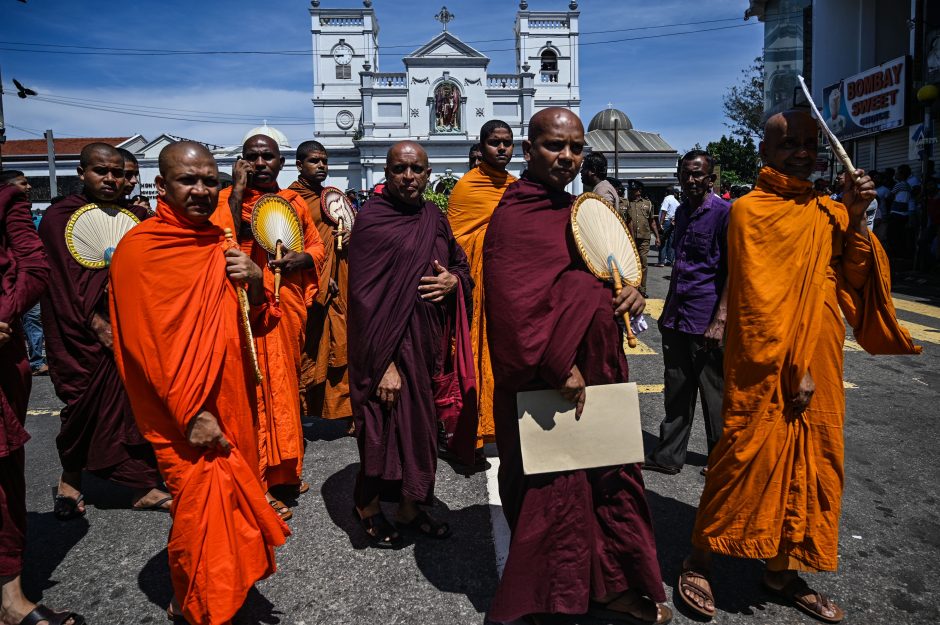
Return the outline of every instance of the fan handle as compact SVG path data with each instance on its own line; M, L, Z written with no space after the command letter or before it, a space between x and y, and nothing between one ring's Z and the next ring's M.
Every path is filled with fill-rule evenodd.
M281 267L276 267L274 271L275 276L274 280L275 300L277 305L279 305L280 299L279 295L281 280ZM275 261L280 261L282 258L282 241L278 240L276 244Z
M618 267L616 262L610 262L610 258L608 262L610 269L614 287L615 295L619 296L622 290L622 282ZM629 312L625 312L623 316L625 322L626 328L627 341L630 348L636 348L638 343L637 339L632 330Z
M345 228L345 220L342 216L338 218L337 241L337 251L342 253L343 247L343 243Z

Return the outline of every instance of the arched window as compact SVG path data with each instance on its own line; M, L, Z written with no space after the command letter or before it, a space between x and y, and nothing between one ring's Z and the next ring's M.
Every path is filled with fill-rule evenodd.
M458 86L451 82L443 82L434 89L434 132L443 133L457 133L461 131L461 94Z
M558 82L558 56L552 49L546 49L541 54L541 69L540 73L541 77L541 82Z

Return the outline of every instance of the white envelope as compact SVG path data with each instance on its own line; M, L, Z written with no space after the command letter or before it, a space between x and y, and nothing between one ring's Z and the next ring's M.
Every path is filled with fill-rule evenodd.
M644 458L644 451L637 386L634 382L586 387L585 405L581 417L575 420L575 405L565 400L557 390L530 391L517 393L520 440L524 471L526 475L592 468L642 462Z

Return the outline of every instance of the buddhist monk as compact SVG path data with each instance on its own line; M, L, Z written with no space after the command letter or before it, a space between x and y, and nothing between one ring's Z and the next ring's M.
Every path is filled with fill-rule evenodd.
M131 195L136 187L139 183L140 179L139 163L135 155L125 148L117 148L125 162L124 173L125 182L121 197L130 200Z
M254 135L244 142L241 159L236 162L233 175L234 185L219 193L219 210L211 217L214 224L225 228L230 216L235 225L240 246L263 269L266 287L273 291L276 268L281 273L280 304L281 317L274 331L255 337L263 379L257 388L259 407L259 451L262 479L268 488L269 501L286 521L292 517L292 511L269 491L274 488L294 498L310 488L302 479L304 441L301 423L299 380L308 306L312 305L317 292L317 273L324 260L324 247L306 204L296 191L279 188L277 178L285 161L275 140L265 135ZM255 204L264 194L275 194L290 202L299 219L303 233L303 249L299 251L287 249L281 260L274 260L254 238L251 229L251 215Z
M91 143L82 150L77 171L83 187L80 193L67 196L47 209L39 227L39 234L49 258L51 270L50 286L41 300L46 352L51 378L59 399L65 404L60 413L61 429L56 441L63 470L54 504L55 517L65 521L85 514L85 505L81 490L82 469L87 470L102 478L132 489L132 505L134 509L170 510L171 497L159 488L160 479L152 449L137 428L123 384L114 365L112 328L108 315L107 292L108 269L90 269L78 263L67 248L65 236L67 224L77 209L89 203L123 204L122 195L125 182L125 163L119 152L107 143ZM135 207L126 208L143 220L147 213Z
M36 625L43 623L51 625L80 625L85 623L83 616L70 612L56 612L28 600L23 593L21 583L27 519L25 469L25 444L30 437L24 427L32 379L21 318L37 302L49 279L49 269L43 247L31 219L29 202L21 186L0 181L0 592L0 623Z
M610 288L589 272L574 245L569 221L573 199L564 189L579 174L585 145L584 128L578 117L566 108L546 108L530 118L528 139L521 144L528 171L506 190L490 221L483 248L483 270L488 336L495 384L494 415L500 460L499 492L512 537L504 572L488 615L490 621L509 622L529 615L531 621L546 613L581 614L589 611L599 617L663 624L672 617L663 590L651 519L640 468L637 464L524 476L520 448L516 393L524 390L555 389L582 410L586 386L626 382L629 375L618 321L628 310L633 317L643 312L645 301L635 288L627 287L615 298Z
M168 554L175 599L168 611L170 618L183 617L192 625L219 625L230 622L254 583L275 572L273 547L282 544L289 530L266 501L260 476L255 426L255 380L235 289L246 286L254 330L259 333L273 329L280 314L264 285L262 270L209 219L216 209L220 183L217 166L209 151L201 144L185 141L166 146L159 156L160 175L155 180L158 196L157 214L127 235L118 248L112 264L110 294L116 361L126 383L140 429L154 446L161 471L174 498Z
M299 174L298 179L287 188L299 194L306 204L312 220L325 247L325 261L320 272L316 298L309 311L306 333L306 343L302 356L301 383L301 397L306 408L306 413L328 419L350 418L352 414L349 392L347 359L346 320L348 289L348 255L349 231L338 232L335 225L325 217L321 209L321 195L324 182L329 175L328 152L318 141L305 141L298 146L296 164ZM336 236L343 236L343 248L339 251Z
M451 192L447 215L456 240L466 253L475 285L471 321L471 338L478 391L479 412L478 445L495 442L495 430L493 422L493 381L484 312L485 297L482 274L484 238L493 212L509 185L517 180L506 169L513 155L513 134L509 125L501 120L489 120L480 129L481 163L461 178Z
M867 230L865 210L876 194L873 182L860 170L844 184L842 203L817 195L808 179L816 163L818 127L808 112L792 111L770 117L759 148L763 163L755 190L738 200L730 212L726 336L724 367L723 433L709 457L709 467L692 537L693 551L685 561L678 585L679 597L694 611L708 618L716 613L709 578L711 553L766 560L763 586L819 620L835 623L846 613L824 594L810 588L798 572L833 571L838 565L838 530L844 475L843 313L854 330L855 339L870 353L910 354L920 351L897 322L890 294L889 265L882 246Z
M360 467L355 490L355 508L372 545L381 548L399 547L403 539L393 524L385 518L380 507L380 494L400 500L397 516L398 527L440 539L450 536L450 527L417 506L432 503L435 480L437 424L432 377L443 372L446 354L444 328L453 317L458 291L469 298L473 287L465 254L454 239L449 224L436 205L421 198L431 173L426 152L415 142L405 141L394 144L387 154L385 173L387 182L382 193L366 202L355 223L349 260L349 370L352 404L360 457Z

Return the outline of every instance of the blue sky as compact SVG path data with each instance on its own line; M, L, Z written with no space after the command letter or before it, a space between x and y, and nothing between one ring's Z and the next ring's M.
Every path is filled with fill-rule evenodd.
M284 131L294 146L312 134L312 59L302 51L311 49L309 2L305 0L273 0L268 2L153 0L117 3L99 1L1 0L0 59L5 93L4 104L8 138L31 138L51 127L58 136L127 136L139 132L149 139L165 132L223 145L238 144L247 129L265 120ZM636 129L658 132L679 151L726 134L720 98L762 49L763 24L742 21L747 0L714 0L708 3L685 0L581 0L581 113L586 122L609 102L627 113ZM433 18L444 2L456 17L448 30L491 57L490 73L513 72L513 23L518 4L517 0L373 0L380 26L381 71L404 71L399 58L434 37L442 28ZM198 51L297 51L291 54L247 55L138 55L128 52L86 54L97 47ZM13 77L48 98L96 108L80 108L38 99L21 100L11 93ZM569 0L529 0L530 10L565 10ZM322 7L361 7L360 0L322 0ZM141 107L148 107L151 114L185 119L166 119L140 116ZM99 111L103 104L137 114ZM53 55L22 44L45 44L41 49L62 51ZM53 49L50 45L87 47ZM689 30L692 34L659 36ZM654 35L658 38L622 40Z

